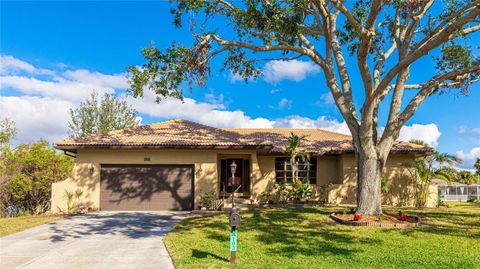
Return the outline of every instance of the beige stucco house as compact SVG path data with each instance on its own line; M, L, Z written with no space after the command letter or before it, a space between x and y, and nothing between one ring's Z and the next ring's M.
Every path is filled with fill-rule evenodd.
M74 157L76 161L71 177L52 186L52 210L57 211L66 209L65 191L83 190L78 202L95 210L190 210L198 208L201 194L214 190L218 196L230 193L232 188L227 178L231 176L229 165L234 161L237 165L233 186L241 196L253 202L259 202L260 193L277 182L291 180L289 171L288 160L281 148L288 144L288 137L292 133L307 136L302 148L311 153L310 162L300 172L302 177L308 178L316 190L330 183L328 201L332 203L355 203L356 183L356 164L350 136L319 129L225 129L215 128L184 120L173 120L74 140L68 139L56 143L55 147ZM396 142L386 165L386 177L390 187L388 193L383 195L385 204L400 206L412 205L415 181L404 166L418 157L431 153L431 149L404 142Z

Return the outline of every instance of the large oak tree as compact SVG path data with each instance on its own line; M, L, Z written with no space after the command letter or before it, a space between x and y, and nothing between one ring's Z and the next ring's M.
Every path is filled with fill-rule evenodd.
M351 132L358 165L357 213L367 215L382 214L381 204L380 175L394 142L398 138L401 127L409 120L420 105L431 95L453 89L467 95L470 85L478 79L480 66L478 58L473 53L478 50L478 39L467 39L480 29L480 0L388 0L357 1L333 0L247 0L243 1L221 0L211 1L201 0L173 1L172 10L175 25L181 27L185 19L189 19L189 26L193 36L193 44L186 46L175 43L164 51L153 46L142 50L146 61L142 67L129 67L131 88L133 96L142 96L145 89L153 90L158 97L157 101L164 97L182 98L183 86L204 86L211 71L212 59L219 58L223 63L223 68L247 79L256 78L261 75L260 66L264 60L276 60L307 59L320 67L337 106ZM411 73L416 63L428 56L436 60L436 66L432 66L433 77L419 83ZM379 105L388 102L389 112L382 134L378 132L378 117ZM353 85L351 78L353 72L361 74L361 84ZM404 96L406 91L414 91L414 98L408 98ZM319 81L318 90L323 87Z

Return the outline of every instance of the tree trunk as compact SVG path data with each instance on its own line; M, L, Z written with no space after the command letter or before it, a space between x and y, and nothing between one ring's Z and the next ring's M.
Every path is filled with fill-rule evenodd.
M382 214L381 201L381 176L384 162L379 159L376 154L374 149L367 150L361 149L357 151L358 177L357 185L358 183L357 200L357 208L356 213L362 215L378 215Z

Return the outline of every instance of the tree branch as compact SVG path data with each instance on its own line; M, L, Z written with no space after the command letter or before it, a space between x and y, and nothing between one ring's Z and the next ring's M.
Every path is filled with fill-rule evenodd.
M325 60L317 53L311 50L306 48L288 45L283 44L275 45L267 45L259 46L237 41L225 40L221 38L214 34L209 34L205 36L195 35L194 36L202 37L202 41L198 43L203 46L211 40L213 40L220 46L234 47L238 47L248 49L254 52L280 51L287 51L300 53L305 55L311 58L311 59L322 67L326 67Z
M407 47L409 47L412 39L415 33L415 30L420 22L423 16L430 8L433 4L434 0L430 0L424 2L422 7L421 8L417 13L412 16L412 21L406 29L404 37L404 42Z
M337 16L334 14L327 17L329 27L327 36L326 41L326 46L331 46L333 54L335 58L336 65L339 72L339 76L342 83L342 89L346 99L346 103L350 111L354 116L354 117L358 122L358 117L356 114L356 109L354 104L350 77L347 69L346 64L340 45L337 34L336 23Z
M398 62L385 76L379 85L375 92L375 97L380 98L388 93L388 85L393 78L404 68L428 53L428 52L437 47L446 41L450 40L452 34L465 25L471 22L476 20L476 18L480 13L480 8L476 8L471 10L468 14L462 17L453 23L448 25L447 27L441 30L441 32L432 39L430 39L421 46L414 50L410 51L406 57Z
M390 147L394 140L397 138L401 128L413 115L419 106L425 101L427 97L434 93L438 88L456 86L460 85L463 80L473 75L480 75L480 66L473 66L473 67L441 74L438 75L432 78L428 81L419 85L415 84L408 86L412 88L420 88L420 90L410 101L401 114L394 118L390 119L385 129L378 147L378 151L384 151L384 149Z
M368 34L362 34L362 39L360 47L357 54L357 62L364 86L365 94L366 92L367 99L370 99L373 92L372 78L370 69L367 63L367 57L369 52L370 52L372 40L375 34L374 25L379 12L381 7L381 1L377 0L373 1L369 16L366 23L366 29Z
M409 103L405 108L403 112L399 115L398 124L401 126L407 122L413 115L416 110L425 100L429 96L436 90L440 88L450 87L457 86L461 84L460 82L465 79L474 74L478 76L480 75L480 66L473 66L473 67L466 69L441 74L432 79L428 82L423 84L422 89L417 94ZM449 80L453 80L455 81L447 82Z
M361 34L364 35L372 34L360 24L360 23L347 9L344 4L342 0L331 0L330 2L345 16L349 23L351 23L355 29L356 30Z
M218 0L218 2L229 8L233 10L235 10L237 7L230 3L230 2L223 0Z

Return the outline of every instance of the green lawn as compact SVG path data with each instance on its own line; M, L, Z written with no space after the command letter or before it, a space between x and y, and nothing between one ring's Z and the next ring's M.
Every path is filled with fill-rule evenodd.
M46 223L55 221L63 218L62 216L56 215L40 215L36 216L28 216L8 218L0 218L0 237L4 236L21 231Z
M339 225L330 220L328 215L339 208L267 209L242 214L242 220L238 238L237 268L480 268L480 204L456 205L448 209L403 210L409 214L417 214L428 223L421 227L405 229L391 229L368 227L354 227ZM165 242L177 268L231 268L228 262L229 254L229 227L226 215L205 216L194 216L186 219L167 235ZM399 209L387 208L387 212L396 213Z

